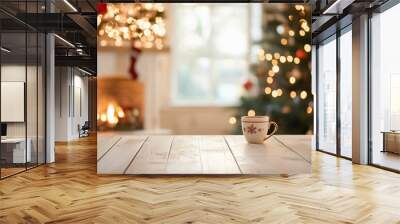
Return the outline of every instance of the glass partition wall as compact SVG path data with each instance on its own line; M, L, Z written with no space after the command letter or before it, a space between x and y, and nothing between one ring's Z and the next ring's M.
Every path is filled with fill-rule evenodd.
M352 149L351 145L352 139L352 72L352 45L351 24L336 34L330 37L318 44L317 49L317 116L316 128L317 132L317 150L340 156L349 159L352 157Z
M400 102L399 98L400 94L400 69L398 59L398 54L400 51L400 44L398 41L400 38L400 33L395 28L400 20L400 3L378 14L374 14L371 19L371 29L370 33L371 37L371 53L370 96L370 138L371 142L370 149L370 162L374 165L398 171L400 171Z
M29 2L25 1L18 1L18 4L13 5L8 1L0 3L0 45L1 49L0 66L1 95L0 100L1 141L0 148L0 179L4 178L37 166L45 162L45 71L44 67L45 63L45 35L26 24L17 18L26 15L26 12L38 13L40 1ZM17 11L9 12L3 8L4 5L8 9L13 7Z

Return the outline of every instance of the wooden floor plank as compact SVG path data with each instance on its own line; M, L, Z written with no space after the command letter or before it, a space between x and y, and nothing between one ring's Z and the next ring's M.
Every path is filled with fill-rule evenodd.
M308 173L311 171L311 164L302 158L302 157L288 149L272 137L263 144L248 144L243 136L235 135L225 136L225 137L231 150L241 169L244 174L285 174Z
M159 135L161 136L150 136L146 143L142 148L138 154L136 158L126 171L126 174L165 174L167 167L167 163L171 147L174 137L172 136L165 136Z
M141 148L148 136L123 136L119 142L103 157L98 161L97 169L99 174L123 174L126 169L132 160Z

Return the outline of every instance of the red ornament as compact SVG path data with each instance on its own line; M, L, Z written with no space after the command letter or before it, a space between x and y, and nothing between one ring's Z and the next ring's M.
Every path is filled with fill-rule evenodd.
M107 13L107 4L105 3L98 3L97 6L97 10L98 14L103 14Z
M301 59L304 59L306 56L306 54L304 50L300 49L298 50L297 50L295 54L297 55L295 56Z
M243 85L244 88L248 91L253 87L253 83L249 80L247 80Z

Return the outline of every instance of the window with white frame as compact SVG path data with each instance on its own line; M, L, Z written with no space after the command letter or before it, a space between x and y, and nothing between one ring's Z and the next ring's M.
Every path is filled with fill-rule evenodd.
M191 3L189 4L172 4L171 41L172 71L172 103L175 105L209 105L226 106L238 104L242 89L242 84L249 74L249 50L250 42L249 38L250 34L249 21L249 4L218 4L214 3L210 4Z

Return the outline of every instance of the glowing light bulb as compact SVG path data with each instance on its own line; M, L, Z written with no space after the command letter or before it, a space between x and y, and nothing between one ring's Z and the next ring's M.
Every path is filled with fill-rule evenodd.
M272 67L272 71L275 73L278 73L279 71L279 66L275 65Z
M273 57L272 54L268 53L265 55L265 57L267 61L271 61Z
M290 97L293 98L295 98L297 95L295 91L291 91L290 93Z
M265 89L265 93L268 95L271 94L272 90L270 87L266 87Z
M285 56L281 56L280 58L280 62L283 63L287 62L286 61L286 57Z
M229 120L229 124L231 124L232 125L237 123L237 119L234 117L230 117Z
M297 64L301 63L300 62L300 59L297 57L294 58L294 63Z
M289 78L289 80L290 84L294 84L296 82L296 78L292 76Z
M311 106L308 106L306 110L307 113L310 114L311 114L313 110Z
M272 84L274 80L272 77L268 77L266 81L267 81L268 84Z
M310 52L311 50L311 46L309 44L305 44L304 46L304 50L307 52Z
M248 116L255 116L256 114L256 112L252 109L248 111Z
M302 92L301 90L300 97L300 98L304 100L305 99L307 98L307 92L303 90Z

